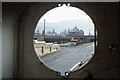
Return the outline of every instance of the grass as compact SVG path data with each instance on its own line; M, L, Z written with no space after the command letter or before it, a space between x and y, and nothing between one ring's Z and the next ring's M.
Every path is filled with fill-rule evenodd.
M77 43L75 42L67 42L69 43L58 44L61 46L67 46L65 47L70 46L76 46L87 44L90 44L88 43L79 44L77 45ZM90 43L92 43L91 41Z
M69 43L58 44L61 46L67 46L76 45L76 42L67 42Z
M82 45L92 43L94 42L91 42L87 43L80 44L77 46Z

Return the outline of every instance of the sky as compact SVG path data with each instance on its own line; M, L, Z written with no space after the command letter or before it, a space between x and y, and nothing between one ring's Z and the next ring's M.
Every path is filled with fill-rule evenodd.
M94 25L90 17L83 11L75 7L71 6L70 6L69 2L67 5L65 4L60 5L62 4L58 4L58 7L56 7L50 10L43 15L38 22L37 26L35 27L37 27L36 30L39 29L40 29L40 32L42 32L42 29L40 28L43 28L43 23L45 18L46 25L48 23L53 23L51 24L55 23L59 23L65 21L76 20L85 21L89 22L89 25L84 27L86 27L85 31L84 29L85 34L88 34L88 31L91 31L92 34L94 30ZM74 28L70 26L69 28L72 29L70 28ZM59 30L55 30L58 31L59 34L59 31ZM65 30L61 30L60 31L64 31ZM84 22L83 26L85 24ZM81 28L80 25L79 28ZM87 30L88 27L89 30ZM76 26L75 24L74 26ZM63 29L62 27L61 29ZM49 28L48 30L50 30Z

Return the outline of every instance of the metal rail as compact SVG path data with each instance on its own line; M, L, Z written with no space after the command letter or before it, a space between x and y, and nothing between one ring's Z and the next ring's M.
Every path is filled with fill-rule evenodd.
M69 73L73 72L76 67L79 67L77 69L81 67L84 63L88 62L91 58L88 59L84 61L85 62L81 61L79 62L71 68L66 72L65 71L65 76L68 76L69 74Z

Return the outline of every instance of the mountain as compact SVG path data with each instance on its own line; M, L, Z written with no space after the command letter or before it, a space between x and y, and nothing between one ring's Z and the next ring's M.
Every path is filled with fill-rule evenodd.
M46 32L51 31L54 29L57 33L59 33L66 30L71 29L73 29L75 26L78 27L78 28L83 30L86 35L90 34L89 33L89 31L93 34L94 29L94 25L92 21L84 20L67 20L69 21L65 21L54 23L47 23L46 21L45 26L45 30ZM36 25L36 30L40 29L38 30L41 32L42 32L44 28L44 23L39 22L37 26Z

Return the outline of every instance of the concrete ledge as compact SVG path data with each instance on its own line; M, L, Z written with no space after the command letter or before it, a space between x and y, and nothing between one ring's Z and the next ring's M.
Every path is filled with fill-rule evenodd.
M40 41L34 40L34 47L37 55L40 57L50 54L56 52L60 50L60 45L59 44L47 43L44 41Z

